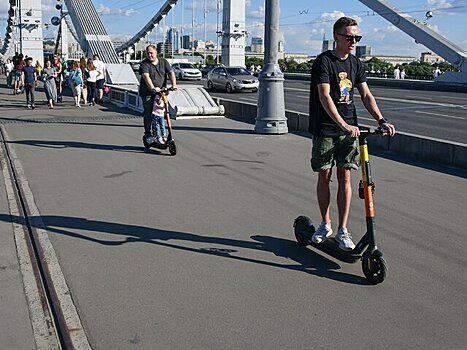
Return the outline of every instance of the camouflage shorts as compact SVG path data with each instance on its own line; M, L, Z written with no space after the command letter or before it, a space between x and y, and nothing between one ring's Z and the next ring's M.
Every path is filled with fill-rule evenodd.
M313 142L311 164L313 171L318 172L331 168L335 165L341 168L346 168L357 169L359 165L360 161L358 142L358 138L354 138L344 135L345 136L327 137L313 137Z

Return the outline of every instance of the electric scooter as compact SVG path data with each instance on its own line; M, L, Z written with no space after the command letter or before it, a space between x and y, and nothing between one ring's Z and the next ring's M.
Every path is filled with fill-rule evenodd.
M167 141L164 143L160 143L156 141L149 143L146 141L146 137L144 134L142 139L144 147L149 150L151 148L162 149L166 149L168 148L171 155L174 156L177 154L177 149L173 135L171 123L170 113L168 107L168 98L169 92L176 90L172 87L168 88L163 87L165 88L161 88L160 92L164 106L164 116L166 123L166 127L168 132L167 137ZM151 126L151 136L156 136L156 131L155 120L153 119Z
M362 177L359 184L359 198L364 199L366 216L366 232L352 251L345 251L339 248L338 243L334 238L330 238L319 244L313 242L312 237L315 232L315 228L310 218L306 216L300 216L295 219L294 224L294 231L297 242L304 246L310 245L341 261L349 263L354 263L361 259L362 263L362 270L367 280L372 284L378 284L383 282L387 274L387 265L382 252L376 247L375 228L375 217L373 197L375 186L372 180L367 141L367 136L377 134L384 135L385 131L379 128L372 131L368 129L364 130L360 130L359 144L361 161L361 173Z

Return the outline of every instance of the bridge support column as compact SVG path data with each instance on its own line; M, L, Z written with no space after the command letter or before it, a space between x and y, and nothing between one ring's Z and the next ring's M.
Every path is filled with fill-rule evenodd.
M18 23L20 35L19 34L20 46L20 50L22 54L33 58L35 64L36 60L39 61L42 66L44 66L43 59L43 37L42 28L43 24L42 19L42 13L41 0L18 0L19 15L19 19Z

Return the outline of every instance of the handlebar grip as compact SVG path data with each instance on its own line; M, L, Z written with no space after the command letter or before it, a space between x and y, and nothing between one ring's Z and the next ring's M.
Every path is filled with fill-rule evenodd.
M360 134L363 135L363 134L368 135L374 135L372 134L380 135L384 135L388 132L387 131L380 127L377 128L372 130L369 128L363 128L365 129L360 128Z

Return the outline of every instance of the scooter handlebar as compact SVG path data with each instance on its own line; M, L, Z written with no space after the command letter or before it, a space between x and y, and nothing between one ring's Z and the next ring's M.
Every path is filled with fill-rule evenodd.
M386 130L380 127L379 127L375 129L365 128L361 128L360 126L360 135L381 135L385 136L388 134Z

